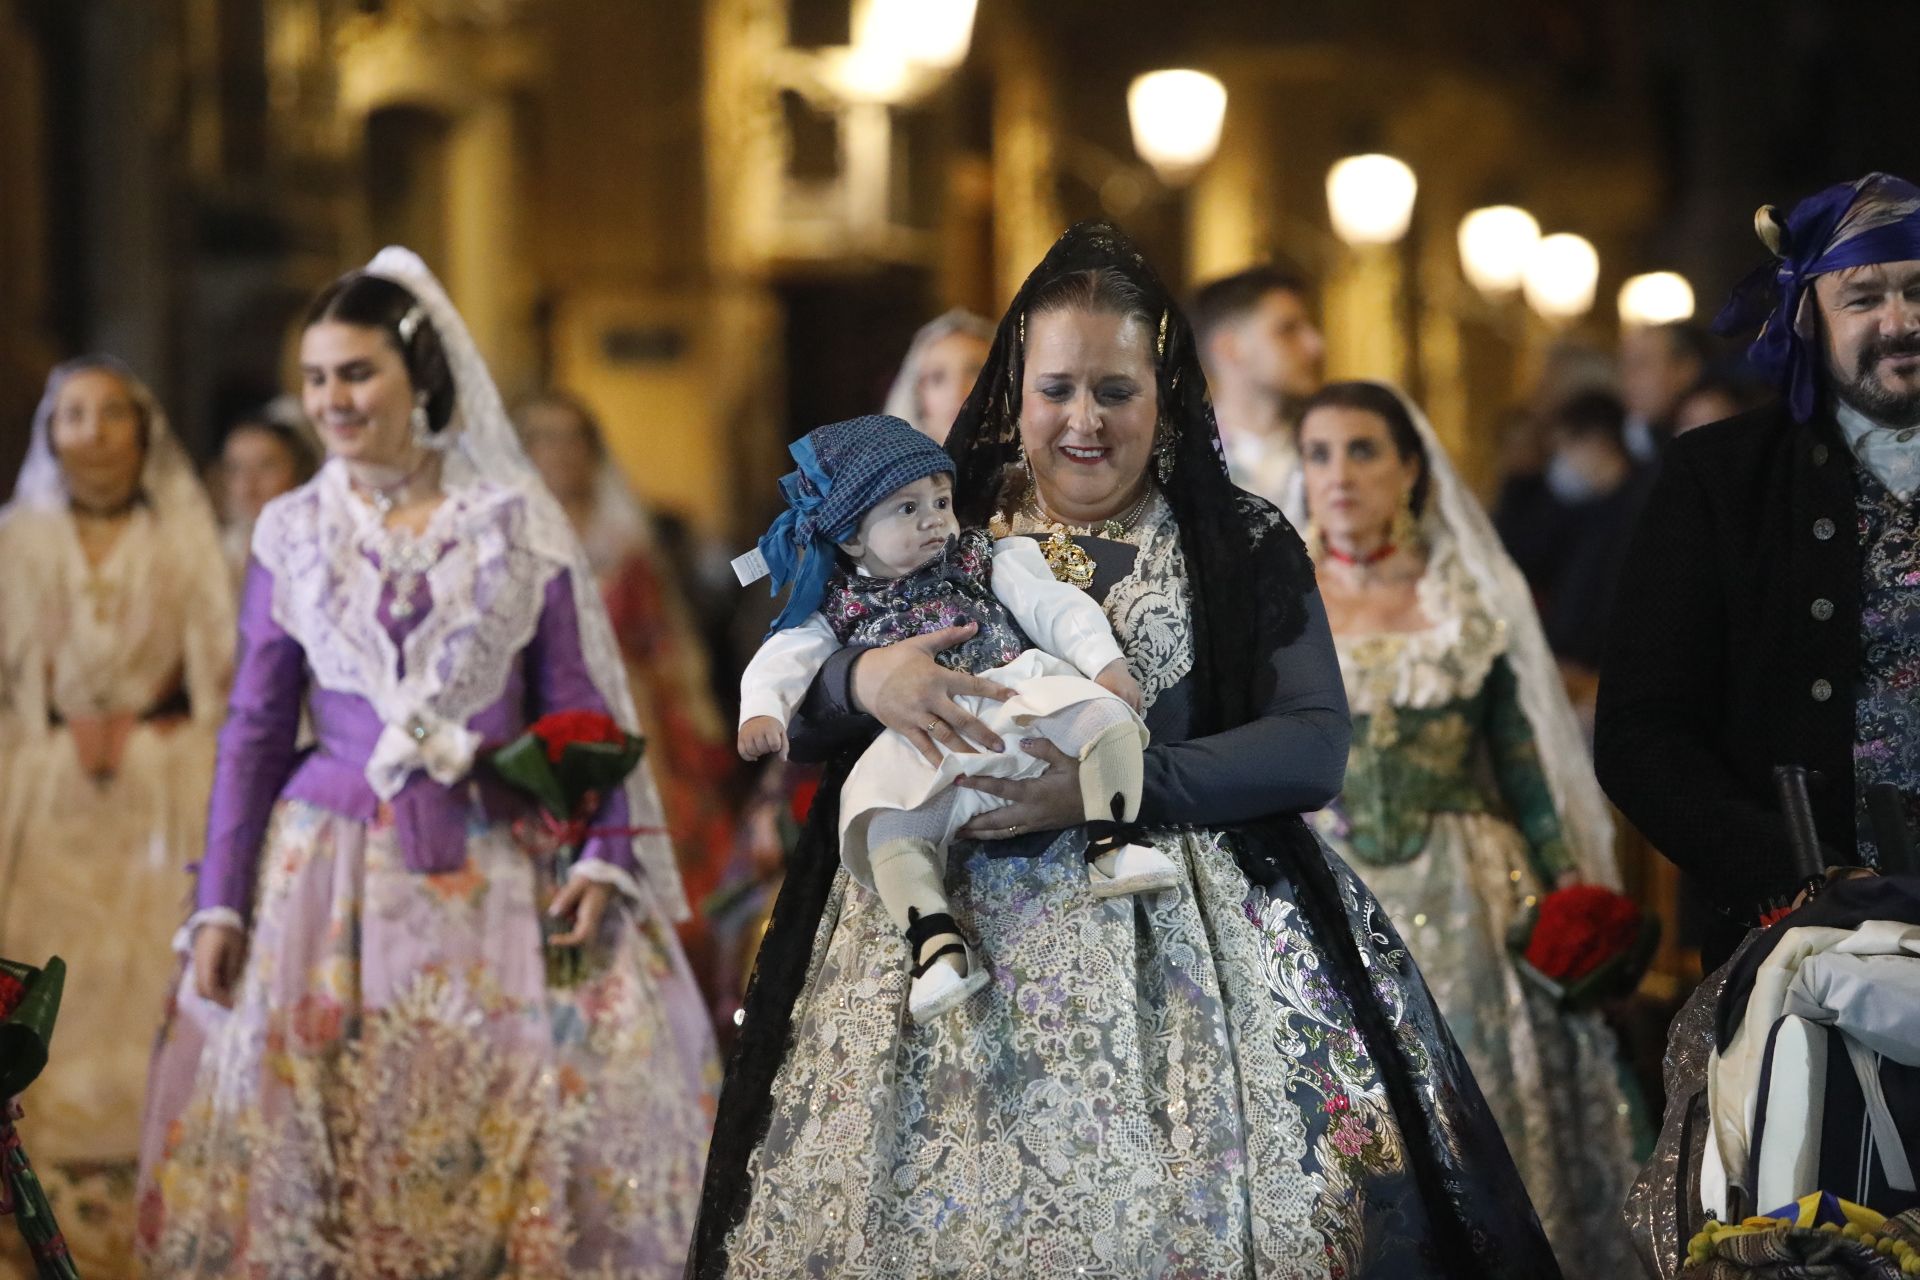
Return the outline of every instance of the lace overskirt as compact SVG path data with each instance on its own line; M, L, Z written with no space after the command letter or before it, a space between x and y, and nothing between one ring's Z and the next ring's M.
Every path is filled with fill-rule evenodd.
M1095 901L1086 890L1082 833L1068 832L1040 859L995 859L976 853L949 875L956 916L979 943L994 980L983 993L926 1028L906 1017L906 947L876 898L840 873L821 924L788 1055L775 1082L770 1130L751 1162L751 1205L729 1240L730 1273L742 1277L1104 1276L1113 1277L1437 1277L1429 1223L1377 1073L1287 888L1250 889L1221 833L1170 835L1161 843L1189 872L1186 884L1155 896ZM1476 1200L1473 1151L1499 1138L1401 943L1356 879L1336 868L1380 1000L1395 1022L1469 1212L1527 1212ZM1482 1218L1482 1241L1503 1234Z

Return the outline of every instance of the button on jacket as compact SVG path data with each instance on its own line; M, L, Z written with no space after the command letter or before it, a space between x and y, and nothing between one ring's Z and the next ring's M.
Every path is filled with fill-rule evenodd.
M1822 775L1810 797L1820 837L1842 862L1853 861L1855 800L1852 755L1860 642L1861 557L1855 511L1856 463L1827 411L1796 424L1783 406L1771 406L1682 435L1672 444L1636 531L1620 584L1602 672L1597 712L1596 763L1608 795L1662 852L1697 878L1718 905L1737 920L1750 923L1763 901L1793 889L1789 841L1771 777L1774 765L1799 763Z

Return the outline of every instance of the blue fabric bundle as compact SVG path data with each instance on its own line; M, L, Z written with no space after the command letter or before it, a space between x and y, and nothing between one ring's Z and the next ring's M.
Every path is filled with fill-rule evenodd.
M1807 422L1815 407L1823 355L1808 349L1812 331L1802 333L1799 318L1813 277L1837 271L1898 261L1920 260L1920 186L1877 171L1855 181L1837 184L1799 202L1782 223L1772 205L1756 213L1756 228L1778 260L1758 268L1739 284L1713 324L1716 332L1728 336L1762 326L1748 351L1748 363L1782 393L1796 421Z
M954 473L954 463L941 447L899 417L868 415L819 427L788 448L798 467L779 481L788 506L756 544L777 593L791 584L791 594L768 634L797 625L820 607L835 564L836 545L853 537L863 516L890 494L910 483L933 475Z

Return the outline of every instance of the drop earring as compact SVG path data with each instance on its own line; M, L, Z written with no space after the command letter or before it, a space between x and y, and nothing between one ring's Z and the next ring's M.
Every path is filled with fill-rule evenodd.
M426 393L422 392L417 395L409 417L410 433L413 443L421 449L436 452L444 451L450 442L446 432L433 429L427 406L428 400Z
M1412 489L1403 492L1389 529L1389 544L1396 548L1411 547L1419 538L1417 521L1412 506Z
M1163 486L1169 482L1176 463L1171 430L1163 430L1153 452L1154 469L1158 480Z

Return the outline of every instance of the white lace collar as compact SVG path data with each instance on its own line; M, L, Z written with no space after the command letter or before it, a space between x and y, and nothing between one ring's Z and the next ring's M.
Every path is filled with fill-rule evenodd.
M1430 625L1414 631L1335 634L1335 644L1352 711L1356 714L1375 714L1389 707L1430 709L1476 695L1496 659L1508 649L1508 626L1485 608L1471 575L1466 572L1448 540L1439 543L1416 587L1417 600Z
M273 618L303 646L315 685L365 699L390 729L461 725L502 697L518 657L537 631L548 582L567 566L533 550L524 534L525 502L519 491L481 481L451 489L419 535L396 534L351 491L342 468L330 463L309 484L267 505L256 528L254 555L274 577ZM382 566L403 540L436 552L424 571L431 602L398 646L378 615L388 578Z

